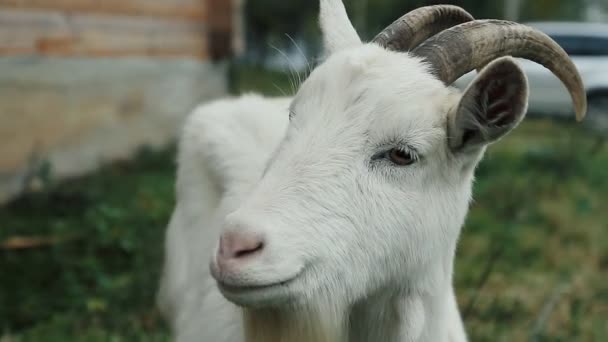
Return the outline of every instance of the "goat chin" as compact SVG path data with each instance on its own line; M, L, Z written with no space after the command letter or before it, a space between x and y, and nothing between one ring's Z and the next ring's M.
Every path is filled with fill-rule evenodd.
M347 326L344 320L344 315L338 313L334 310L295 310L292 312L286 312L282 310L268 309L253 310L247 309L243 311L243 318L245 330L245 338L246 342L340 342L348 341Z

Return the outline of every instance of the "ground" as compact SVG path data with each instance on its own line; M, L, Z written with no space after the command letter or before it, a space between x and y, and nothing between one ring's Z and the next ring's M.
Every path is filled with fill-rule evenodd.
M573 123L528 119L514 133L490 148L477 173L475 197L459 246L455 279L461 308L472 341L608 341L608 243L608 143ZM142 151L135 160L119 162L84 177L59 183L51 182L41 191L18 199L0 209L0 335L0 341L168 341L167 330L154 307L153 301L160 269L163 233L174 203L175 149L171 147L161 151ZM291 90L285 77L247 69L233 73L235 91L254 90L275 94ZM13 240L17 236L35 238L23 241ZM15 249L20 244L30 248Z

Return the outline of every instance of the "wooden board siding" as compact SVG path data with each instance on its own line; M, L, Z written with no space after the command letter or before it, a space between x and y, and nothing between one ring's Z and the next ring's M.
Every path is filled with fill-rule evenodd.
M169 57L182 57L208 60L212 49L214 60L230 57L231 51L224 46L231 46L233 22L231 12L231 0L0 0L0 56L15 55L69 56L80 57L118 57L127 56L164 58ZM228 41L218 43L218 37Z
M51 166L51 179L55 181L85 173L113 160L130 158L142 146L164 146L176 138L185 117L200 103L226 95L225 67L195 60L163 60L147 58L64 58L15 56L0 58L0 204L33 185L30 178L47 161Z
M231 55L233 48L233 28L234 24L232 20L233 16L233 0L207 0L207 7L210 13L214 14L209 17L207 22L208 26L208 42L210 57L214 60L220 59Z
M205 24L197 21L178 21L161 18L124 16L116 15L112 16L89 14L66 14L60 11L42 10L0 10L0 55L33 54L56 56L166 56L180 56L207 59L207 38Z
M187 19L201 21L206 21L207 14L205 10L205 0L0 0L0 8L15 9L40 9L57 10L72 13L83 13L106 14L141 16L149 16L179 19Z
M0 0L0 204L40 183L31 177L47 162L51 165L51 177L55 181L87 172L116 159L129 158L142 146L162 146L176 139L184 117L199 103L226 95L226 63L212 63L211 60L224 60L233 55L235 38L234 13L239 10L231 2L240 0Z

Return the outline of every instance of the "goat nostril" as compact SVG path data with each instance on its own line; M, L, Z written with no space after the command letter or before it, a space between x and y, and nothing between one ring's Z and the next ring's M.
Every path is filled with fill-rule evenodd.
M219 245L218 256L224 260L245 258L261 251L264 247L264 240L259 235L247 233L234 233L226 233L221 236Z
M234 253L234 257L237 258L245 257L247 256L255 253L262 250L264 246L263 242L260 242L252 248L240 250L236 250Z

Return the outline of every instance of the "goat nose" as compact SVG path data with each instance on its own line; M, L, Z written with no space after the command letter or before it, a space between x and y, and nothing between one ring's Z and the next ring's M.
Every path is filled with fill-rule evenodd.
M261 251L264 247L264 242L261 236L258 234L247 232L227 232L221 235L219 244L218 257L225 261L233 259L242 259L257 253Z

